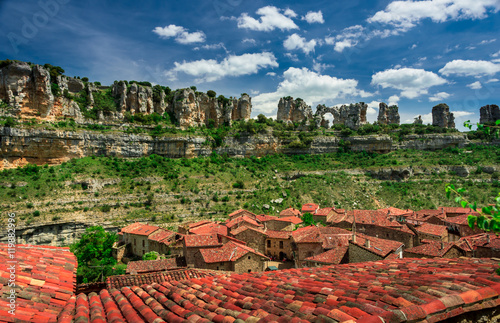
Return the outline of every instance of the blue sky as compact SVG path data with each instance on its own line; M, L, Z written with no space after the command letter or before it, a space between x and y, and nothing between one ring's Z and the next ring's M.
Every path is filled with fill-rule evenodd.
M278 99L283 96L301 97L314 108L320 103L329 106L363 101L370 104L368 120L375 121L379 101L399 105L402 123L412 121L415 116L422 115L425 122L431 122L430 112L433 106L441 102L447 103L455 114L458 126L468 119L479 120L479 108L486 104L500 104L500 0L356 1L299 1L296 5L283 1L214 0L210 1L82 1L66 0L14 1L0 1L0 59L17 59L41 64L48 63L63 67L69 76L86 76L92 81L110 84L115 80L141 80L164 85L174 89L195 85L201 91L213 90L228 97L248 93L252 96L253 114L276 115Z

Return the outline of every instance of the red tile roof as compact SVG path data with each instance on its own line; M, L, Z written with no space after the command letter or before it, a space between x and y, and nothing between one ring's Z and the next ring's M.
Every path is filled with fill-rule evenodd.
M259 215L256 215L256 220L262 222L263 222L274 219L276 217L272 216L263 214Z
M485 259L461 259L399 259L312 268L293 269L267 272L234 274L225 273L218 276L167 281L145 285L138 284L134 286L102 291L100 295L90 294L90 301L80 294L76 301L71 300L65 309L66 317L81 315L104 317L108 322L114 318L118 321L141 322L145 319L149 322L233 322L237 320L252 322L314 322L333 321L382 322L423 321L432 322L454 319L463 314L478 316L486 313L482 311L500 306L500 277L494 273L498 263Z
M176 268L180 266L178 266L176 258L171 258L167 259L151 260L144 261L146 260L138 261L132 261L127 264L126 273L130 273L135 274L139 273L154 272L167 270Z
M267 230L263 233L268 237L274 239L288 239L290 238L292 233L289 231L281 231Z
M382 239L370 236L364 234L356 233L356 243L352 240L349 242L351 243L380 256L384 258L388 256L392 253L395 253L398 249L402 250L403 243L397 241ZM369 248L367 245L367 239L369 242Z
M312 203L307 203L303 205L302 206L301 211L302 213L307 212L314 213L318 208L319 210L319 205Z
M201 220L201 221L193 223L191 223L188 225L190 230L191 229L192 229L202 225L213 223L212 221L206 220Z
M423 223L423 224L417 227L415 227L416 231L422 233L436 236L441 237L447 236L448 232L447 227L443 225L439 225L427 223Z
M500 243L500 238L494 233L488 233L485 232L465 237L461 237L457 243L462 249L469 251L475 250L479 247L489 247L499 249ZM488 244L488 235L490 242Z
M309 227L300 228L292 232L292 236L295 243L320 243L324 249L327 249L340 246L344 246L348 244L347 240L348 241L352 235L351 232L340 228L332 227L325 227L307 226Z
M287 208L279 213L280 217L285 216L292 216L301 217L301 211L294 208Z
M468 226L468 218L469 214L463 214L458 216L452 217L448 217L445 219L444 220L445 223L449 223L459 225L464 225Z
M218 234L227 235L229 229L225 226L217 223L212 222L208 222L200 225L189 230L191 234L203 235L212 234Z
M413 210L408 209L404 210L397 208L393 207L390 207L386 208L378 209L378 211L380 211L386 214L387 215L408 215L413 213Z
M230 233L231 233L231 235L235 236L245 231L250 230L260 233L264 235L265 233L263 229L246 226L241 226L237 228L233 228Z
M443 211L444 213L449 214L449 213L454 214L471 214L478 215L478 212L477 212L470 208L454 207L438 207L438 209Z
M16 245L14 253L9 253L9 244L0 244L0 322L18 322L55 322L59 314L75 292L76 282L77 258L66 248L44 246ZM15 290L15 299L16 309L15 316L8 313L10 301L11 290ZM11 266L15 266L15 274L12 270ZM14 283L16 287L8 285ZM15 277L13 281L9 280Z
M247 210L243 209L238 209L240 210L235 211L228 215L229 218L233 218L237 216L241 216L245 215L251 218L254 218L255 220L256 214L253 213Z
M140 223L136 222L126 227L122 228L121 232L131 234L147 236L159 229L161 229L158 227Z
M208 235L188 235L184 236L184 242L186 247L212 247L221 245L216 234L212 234Z
M237 218L234 218L226 223L226 227L230 229L236 225L241 226L248 224L259 227L263 227L264 226L253 219L247 216L248 215L244 215Z
M235 261L249 253L253 253L261 257L266 258L266 256L251 248L245 245L244 245L230 241L222 246L217 248L213 248L201 249L200 251L205 262L207 263L226 262L230 262Z
M160 229L155 231L155 232L148 237L148 240L150 240L158 242L162 242L163 240L167 240L175 236L176 234L177 233L164 229L160 228Z
M120 289L123 287L139 286L146 284L161 283L167 281L180 281L193 278L201 278L211 276L219 275L223 272L217 271L217 272L209 270L195 269L180 269L178 270L173 270L169 271L152 273L133 275L121 275L109 276L106 280L107 289Z
M348 246L345 246L341 247L337 247L317 255L305 259L305 261L323 264L336 264L334 265L340 264L340 263L348 251Z
M322 208L318 210L315 214L317 216L325 216L325 217L336 208L330 207L326 207L328 208Z
M262 222L272 221L276 221L287 222L294 224L299 224L303 222L300 218L294 216L286 217L282 217L280 218L272 216Z
M451 242L442 242L433 240L429 240L423 239L421 245L410 248L405 249L405 253L409 253L416 254L429 257L441 257L445 255L452 247L456 246L456 244Z

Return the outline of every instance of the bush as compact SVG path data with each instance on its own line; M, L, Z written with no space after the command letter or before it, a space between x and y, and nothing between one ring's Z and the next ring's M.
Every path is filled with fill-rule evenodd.
M212 90L211 90L207 91L207 93L208 97L213 98L217 97L216 96L216 92Z
M100 208L101 211L104 212L109 212L111 210L111 206L106 204L107 205L102 205Z
M243 181L241 180L237 180L236 182L232 184L232 187L235 188L240 189L244 189L245 186Z
M35 210L33 213L33 216L38 217L40 216L41 212L39 210Z

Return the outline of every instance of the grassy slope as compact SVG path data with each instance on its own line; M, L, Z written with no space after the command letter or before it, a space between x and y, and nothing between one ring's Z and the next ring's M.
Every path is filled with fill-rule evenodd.
M471 146L466 149L447 149L439 152L400 150L388 154L346 153L300 156L289 156L277 155L260 158L235 159L216 156L192 159L169 159L158 156L129 160L117 158L87 157L52 167L28 166L22 169L4 170L0 174L0 212L16 212L19 219L27 223L65 219L88 219L120 223L125 220L140 219L173 225L186 217L224 218L229 212L239 208L246 208L254 212L272 214L289 206L298 207L305 202L314 202L324 206L333 206L350 209L363 208L369 209L389 206L418 209L457 205L445 199L444 184L451 182L468 189L470 199L481 205L490 202L499 190L498 174L487 174L481 171L480 166L500 164L500 147L487 148ZM408 166L469 165L475 169L468 178L462 178L448 172L424 176L411 177L408 182L380 181L364 175L364 170L382 167L402 167ZM98 184L109 183L101 187L84 184L93 178ZM350 175L349 170L361 169L360 175ZM239 181L243 182L244 188L232 187ZM281 205L270 201L279 198L283 198ZM271 209L264 208L266 203Z

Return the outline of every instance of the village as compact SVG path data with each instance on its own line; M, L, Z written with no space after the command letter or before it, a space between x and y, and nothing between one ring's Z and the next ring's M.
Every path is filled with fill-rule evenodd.
M404 210L392 207L375 210L347 210L331 207L321 208L315 203L306 203L300 209L288 208L280 212L279 216L259 215L243 209L232 212L225 223L205 220L194 223L186 223L175 232L156 226L136 222L121 229L114 251L118 261L127 262L127 274L139 275L185 268L192 268L239 273L248 273L293 268L315 267L402 258L451 258L466 257L489 258L500 257L500 238L495 234L469 228L467 220L468 215L478 215L474 210L460 207L440 207L436 210ZM151 252L158 254L158 260L128 261ZM302 220L307 213L314 224L306 226Z

